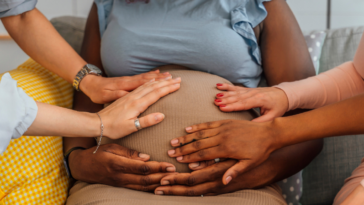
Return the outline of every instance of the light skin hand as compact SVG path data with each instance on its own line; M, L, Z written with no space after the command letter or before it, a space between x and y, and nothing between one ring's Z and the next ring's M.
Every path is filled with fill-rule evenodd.
M261 88L247 88L225 84L217 84L217 89L225 91L216 95L215 103L221 111L227 112L247 110L254 108L261 108L261 116L251 121L258 122L264 122L272 120L277 117L280 117L284 115L288 108L288 100L286 94L281 89L273 87Z
M151 105L162 97L179 89L181 80L179 77L175 79L168 79L157 81L149 82L141 86L132 92L119 99L106 108L99 112L104 124L104 136L114 139L120 138L130 134L137 130L134 124L135 119ZM53 136L82 137L95 137L100 135L100 119L96 114L85 112L80 112L60 107L37 102L38 110L36 118L24 135L37 136ZM141 118L140 119L141 128L152 126L160 122L164 119L164 115L161 113L154 113Z
M185 129L190 134L172 140L171 145L176 148L167 152L170 157L176 157L177 161L184 163L200 162L201 161L212 160L216 158L227 158L239 160L235 165L228 169L224 175L222 180L224 184L228 184L233 179L245 172L256 167L265 161L269 157L271 153L277 149L273 135L270 129L269 123L257 123L248 121L236 120L224 120L195 125ZM190 164L190 166L194 166L194 164Z
M153 79L159 80L172 76L168 72L160 73L158 69L157 71L152 71L145 73L133 76L129 76L108 78L92 75L88 75L84 77L80 83L80 89L95 103L102 104L111 102L120 98L124 96L133 90Z
M128 135L132 133L138 131L134 124L135 119L151 105L158 101L162 97L179 89L180 87L181 78L171 79L167 76L168 80L152 81L145 84L141 86L132 92L121 98L110 105L101 111L99 113L105 125L104 130L104 135L112 139L117 139ZM146 116L139 118L142 129L156 124L160 122L164 119L164 115L161 113L153 113Z

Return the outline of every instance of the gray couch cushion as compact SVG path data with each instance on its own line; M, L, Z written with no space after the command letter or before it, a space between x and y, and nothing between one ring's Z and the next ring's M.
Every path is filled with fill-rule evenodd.
M73 48L76 52L80 53L81 48L84 34L84 30L86 22L85 18L74 17L70 16L61 16L63 17L52 18L51 22L55 28L60 34Z
M334 197L343 185L345 179L350 176L352 171L359 165L361 160L364 155L364 135L356 135L354 136L335 137L325 139L325 144L323 149L319 156L307 167L303 170L303 196L300 202L304 205L314 205L318 204L323 205L328 204L332 204ZM360 27L358 28L347 28L327 31L327 34L321 55L319 73L323 72L333 68L343 63L344 62L352 60L359 43L364 27Z

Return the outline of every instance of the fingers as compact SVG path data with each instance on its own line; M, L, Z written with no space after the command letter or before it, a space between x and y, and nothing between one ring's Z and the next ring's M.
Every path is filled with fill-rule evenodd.
M218 146L200 150L191 154L186 155L177 157L176 160L181 163L188 163L197 162L201 161L212 160L216 158L227 158L227 153L220 150L222 149Z
M114 91L105 91L104 95L102 97L102 101L105 102L111 102L123 97L129 93L129 92L122 90L116 90Z
M154 192L156 195L170 195L187 196L191 196L212 195L216 195L215 190L217 190L219 182L207 182L209 183L205 183L197 185L192 187L186 186L177 185L173 186L161 186L157 188Z
M222 179L223 183L224 184L226 185L230 183L232 179L236 178L239 174L240 175L249 170L249 168L253 166L253 164L251 160L241 160L233 166L227 170Z
M224 83L219 83L215 86L217 86L217 89L227 91L235 91L240 89L244 89L243 87L239 87L237 86L231 85Z
M173 92L174 92L180 88L180 84L178 83L174 83L176 84L173 84L155 89L147 94L141 98L135 101L136 105L138 106L139 110L138 110L140 113L145 111L148 107L157 101L162 97Z
M243 101L238 101L234 103L228 104L222 106L222 105L219 106L220 110L226 112L231 112L235 111L248 110L254 108L261 107L262 104L260 100L258 99L253 98L249 98Z
M108 144L100 147L100 149L106 152L108 152L115 155L128 158L131 159L144 161L148 161L150 158L150 156L146 154L121 146L117 144Z
M161 122L165 117L165 115L161 113L153 113L146 116L139 118L139 121L142 128L146 128L152 126ZM136 126L134 124L130 126Z
M177 160L180 159L180 156L184 156L193 153L219 145L219 141L217 139L213 138L206 138L208 139L197 140L191 143L168 151L168 155L171 157L177 157Z
M134 184L129 184L131 185L124 185L123 187L131 189L145 192L149 192L153 191L158 187L161 185L159 184L150 185L146 186Z
M113 166L114 170L118 171L125 173L135 174L144 175L148 175L153 173L168 172L175 172L176 168L172 164L165 162L158 162L152 161L144 162L131 159L123 158L125 159L119 159Z
M201 170L195 171L191 173L175 173L167 176L161 179L161 185L186 185L191 186L207 182L214 181L217 179L221 179L221 177L229 168L233 166L236 162L235 160L226 160L228 161L221 162L211 165L211 166Z
M132 91L130 96L134 99L139 99L145 97L146 95L154 92L155 93L153 94L158 93L158 91L165 91L169 89L171 89L170 93L171 92L177 90L174 85L179 84L180 84L181 80L181 78L177 78L175 79L170 79L157 81L153 81L153 80L140 87L134 91L133 92ZM161 97L162 97L167 94L168 94L168 92L166 93L162 93L165 95L160 96L158 99Z
M277 117L279 117L279 116L274 114L273 112L269 112L269 113L264 114L261 116L252 120L254 122L265 122L270 121Z
M198 131L207 129L211 129L219 127L224 124L227 120L224 120L220 121L208 122L195 125L185 128L186 132L189 133L197 132Z
M192 170L200 170L204 168L208 167L214 164L216 164L215 160L207 160L209 161L194 162L189 164L189 168ZM220 160L220 162L226 161L226 159L224 158L219 158Z
M197 131L191 134L186 135L182 137L176 138L171 140L171 145L174 147L182 146L187 144L193 142L210 137L217 136L215 135L219 134L219 130L215 129L206 129L208 130L203 130Z
M148 190L141 190L144 191L150 191L151 186L159 185L160 187L160 183L161 179L171 174L172 173L155 173L147 175L143 175L129 174L119 173L121 174L115 176L115 185L118 186L122 186L129 185L131 189L131 187L135 187L140 186L145 188L149 187ZM156 188L155 186L153 190Z

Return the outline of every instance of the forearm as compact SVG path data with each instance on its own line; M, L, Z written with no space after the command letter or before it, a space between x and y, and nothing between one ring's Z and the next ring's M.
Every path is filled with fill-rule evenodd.
M97 115L85 112L79 112L72 110L64 108L43 103L37 102L38 110L37 116L32 124L25 133L25 135L38 136L56 136L79 137L97 137L100 133L100 121Z
M364 95L360 95L343 101L301 114L288 117L277 118L273 120L270 126L274 134L274 139L276 139L276 146L282 147L307 141L317 139L333 136L360 134L364 133L364 128L362 125L364 113L364 109L361 108L364 101Z
M86 63L58 33L48 20L36 9L35 9L20 15L7 17L1 19L6 29L15 41L30 57L49 70L55 73L64 79L71 83L78 72Z
M85 112L89 112L94 113L100 111L103 107L103 105L96 104L91 101L86 95L81 92L76 92L74 95L74 102L73 109L78 111ZM64 138L63 140L63 144L64 152L65 152L74 147L80 147L89 148L95 146L96 144L95 140L91 138L82 138L75 137L77 138ZM99 128L99 125L97 125L97 128Z
M312 109L321 107L333 103L355 96L364 92L364 81L354 66L353 62L347 62L327 72L322 73L317 76L294 82L286 83L282 83L275 87L282 89L287 95L289 105L288 110L293 110L299 108Z
M358 185L356 189L347 197L341 205L360 205L364 204L364 185ZM364 184L364 182L361 183Z

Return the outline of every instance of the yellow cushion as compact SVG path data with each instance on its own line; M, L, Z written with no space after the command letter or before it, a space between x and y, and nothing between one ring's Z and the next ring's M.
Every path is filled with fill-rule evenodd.
M0 155L0 205L15 204L64 204L67 194L69 182L64 169L63 162L62 138L57 136L47 137L39 137L21 136L23 137L11 141L9 147L4 153ZM25 92L35 100L41 102L68 108L72 108L73 94L73 90L70 84L56 75L50 72L31 59L29 59L16 69L9 72L12 77Z

